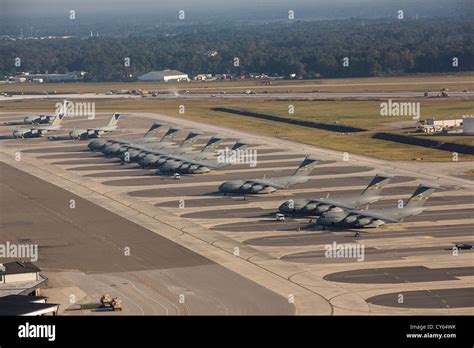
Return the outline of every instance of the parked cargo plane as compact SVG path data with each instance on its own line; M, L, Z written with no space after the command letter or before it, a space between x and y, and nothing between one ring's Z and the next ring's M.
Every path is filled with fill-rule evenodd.
M56 116L57 115L40 115L38 116L27 116L22 120L24 121L6 121L2 123L5 125L33 125L44 124L48 124L52 122Z
M48 133L61 129L61 122L64 117L64 114L58 114L54 119L51 125L42 126L30 128L24 128L13 131L13 136L16 138L23 138L42 137Z
M344 210L341 208L336 208L331 211L323 213L317 220L316 224L321 226L328 227L359 228L378 227L387 223L397 223L408 217L420 214L427 209L422 207L438 186L420 184L417 188L408 201L402 208L391 208L372 210Z
M333 163L329 161L324 161L318 158L307 155L301 164L292 175L273 177L268 178L250 179L226 181L219 186L219 191L225 194L229 193L248 194L267 194L282 189L288 188L296 184L307 182L309 179L309 175L312 169L317 165L321 163Z
M113 114L107 126L101 127L96 127L84 129L75 129L70 132L69 135L71 139L76 139L80 140L92 138L98 138L104 134L114 131L118 128L117 124L119 119L121 115L120 113L113 113Z
M125 145L114 155L120 158L124 162L139 163L142 167L147 168L153 167L154 163L163 157L165 157L171 154L181 154L190 151L197 140L203 133L191 131L178 146L165 146L160 142L150 144L138 145L131 144L130 146Z
M115 144L127 144L136 143L134 144L151 142L157 140L157 138L153 136L157 129L163 126L163 124L153 123L149 130L143 135L145 136L129 139L111 139L107 140L101 139L94 140L89 143L88 146L91 151L99 151L103 148Z
M328 198L290 200L282 204L279 208L280 212L287 215L304 216L318 216L325 212L331 211L336 208L353 209L378 201L383 197L380 195L385 186L394 177L385 175L376 175L365 189L359 194L343 196L333 200Z
M176 157L173 156L181 155L185 156L188 160L194 160L205 159L211 157L224 138L216 137L214 136L209 139L207 143L200 152L192 153L188 153L191 147L192 143L185 144L184 142L177 148L167 151L160 150L156 151L147 151L146 149L147 155L137 160L140 165L145 168L158 168L162 166L166 166L169 161L171 163L176 161Z
M159 148L164 148L171 147L175 145L174 138L176 133L182 129L178 128L169 128L165 134L160 138L156 141L151 143L147 142L147 146L153 146ZM107 145L103 148L98 150L108 157L112 157L117 156L127 151L129 147L135 143L116 143L111 145Z
M203 174L215 169L219 169L227 166L232 163L222 162L214 158L208 159L211 154L210 154L206 154L205 158L201 158L199 154L197 156L189 155L170 155L162 165L158 167L157 174ZM237 141L232 148L231 151L241 150L251 145L241 141Z

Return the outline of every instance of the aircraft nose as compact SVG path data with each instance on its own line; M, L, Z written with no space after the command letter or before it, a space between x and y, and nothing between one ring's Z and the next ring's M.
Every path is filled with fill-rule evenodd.
M233 190L233 186L231 182L223 182L219 187L219 191L224 193L229 192L231 192Z

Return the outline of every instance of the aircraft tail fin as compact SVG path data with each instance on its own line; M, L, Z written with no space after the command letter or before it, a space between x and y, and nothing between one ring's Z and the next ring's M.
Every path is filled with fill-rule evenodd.
M54 126L59 125L64 117L64 115L65 114L61 113L56 116L51 124L52 125Z
M115 126L118 122L119 119L121 115L120 113L113 113L113 114L107 126L110 127L111 127Z
M295 176L302 176L309 175L309 174L314 168L317 164L328 162L313 156L306 156L302 163L300 165L295 171L293 174Z
M172 127L168 129L168 130L163 136L160 140L160 142L167 141L169 141L173 139L178 131L182 130L181 129Z
M377 174L371 181L368 185L362 192L361 196L374 196L379 195L388 183L393 177L388 175Z
M144 137L148 137L152 135L157 129L163 126L164 125L154 122L156 123L153 123L149 130L145 133Z
M198 132L194 131L191 131L181 143L179 146L182 147L190 146L194 144L198 139L198 137L202 135L203 133Z
M434 185L420 184L416 189L415 191L409 199L405 206L405 208L419 207L423 206L431 195L431 194L439 187Z
M216 136L214 136L210 138L207 143L201 151L202 152L214 152L224 139L224 138Z
M233 146L231 150L243 150L251 146L251 144L240 140L238 140Z

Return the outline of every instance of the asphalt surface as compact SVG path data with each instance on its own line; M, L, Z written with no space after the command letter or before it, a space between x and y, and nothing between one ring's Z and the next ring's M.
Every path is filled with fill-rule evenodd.
M439 268L431 268L420 266L410 266L406 267L365 269L339 272L326 275L324 279L335 282L352 283L388 284L414 282L422 282L443 281L458 280L458 277L469 276L474 276L474 267L461 267Z
M116 278L122 277L136 286L143 286L142 280L136 278L138 273L150 278L147 282L154 282L153 288L162 288L159 293L154 292L150 295L155 299L159 299L163 291L163 282L171 282L170 289L185 287L188 292L195 294L195 314L292 314L293 309L286 299L279 296L267 289L179 245L67 191L0 162L1 194L0 204L1 218L0 242L39 244L39 258L37 265L50 276L50 283L56 283L55 272L78 271L91 275L100 274L103 282L114 274ZM130 296L144 296L132 291L124 294L124 306L135 306ZM69 203L71 199L75 199L75 209L70 209ZM177 304L178 294L171 292L171 296ZM80 287L89 288L90 284L76 284ZM162 280L163 274L156 271L166 272L167 278ZM125 255L125 248L129 248L131 254ZM108 286L118 286L116 280ZM108 291L121 291L112 288Z
M392 293L380 295L368 298L366 302L377 305L404 308L444 308L442 309L469 307L474 307L474 288L470 287L469 288L439 289L412 291L408 291L400 293ZM404 296L401 302L400 294Z

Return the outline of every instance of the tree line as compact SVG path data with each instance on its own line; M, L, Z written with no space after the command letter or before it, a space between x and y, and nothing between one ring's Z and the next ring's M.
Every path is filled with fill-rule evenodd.
M226 73L239 75L251 73L262 73L272 76L287 76L294 73L306 79L317 76L329 77L383 76L410 73L436 73L474 70L474 24L470 21L458 18L439 19L398 20L388 19L358 19L240 24L227 24L223 23L174 26L132 33L123 36L75 37L66 39L24 40L0 39L0 75L13 75L23 71L36 72L63 73L69 71L87 71L86 79L92 81L126 81L153 70L176 69L192 75L203 73L219 74ZM15 66L15 60L18 56L21 60L21 66ZM129 57L130 67L125 63Z

